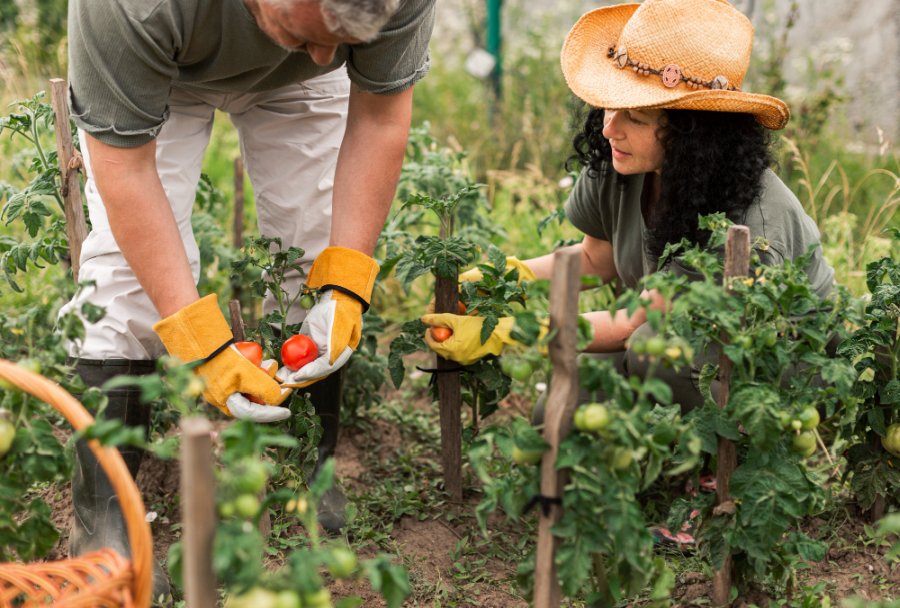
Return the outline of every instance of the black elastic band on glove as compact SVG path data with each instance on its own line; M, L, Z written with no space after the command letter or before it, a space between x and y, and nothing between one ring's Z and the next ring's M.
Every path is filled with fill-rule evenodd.
M546 517L550 516L551 505L562 505L562 497L549 497L539 494L532 497L524 507L522 513L523 517L526 514L538 504L540 504L542 513Z
M197 365L201 365L210 361L221 353L233 344L234 344L233 336L221 346L216 349L209 355L203 359L193 362Z
M367 312L370 306L369 302L351 290L342 286L331 284L327 284L319 287L319 291L323 292L330 289L340 292L358 301L362 306L363 310L362 311L364 315Z

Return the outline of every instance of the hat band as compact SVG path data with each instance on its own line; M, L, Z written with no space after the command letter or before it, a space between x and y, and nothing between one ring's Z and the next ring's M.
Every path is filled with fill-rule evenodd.
M647 75L653 74L660 76L663 85L669 88L673 88L682 82L692 89L704 88L715 90L739 91L738 87L730 84L725 76L719 75L708 81L692 76L686 76L677 64L671 63L660 69L652 67L648 64L635 61L628 56L625 46L619 46L618 48L608 47L607 55L615 64L619 68L631 67L636 74Z

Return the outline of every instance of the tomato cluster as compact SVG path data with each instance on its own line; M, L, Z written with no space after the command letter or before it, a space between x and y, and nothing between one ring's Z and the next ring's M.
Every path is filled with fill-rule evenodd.
M780 416L780 422L783 429L788 430L794 433L791 444L794 451L805 457L809 457L816 451L817 439L815 430L818 426L821 418L817 409L812 406L805 407L794 416L787 412L782 412Z

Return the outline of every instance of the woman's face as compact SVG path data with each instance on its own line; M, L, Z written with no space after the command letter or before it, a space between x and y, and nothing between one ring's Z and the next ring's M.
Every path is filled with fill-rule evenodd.
M602 133L611 145L613 167L619 174L626 175L654 172L660 172L663 163L664 151L658 136L665 110L653 109L631 110L608 110L604 111L604 125Z

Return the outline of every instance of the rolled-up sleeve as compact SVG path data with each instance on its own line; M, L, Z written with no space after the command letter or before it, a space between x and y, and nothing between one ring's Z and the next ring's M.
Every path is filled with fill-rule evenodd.
M382 94L398 93L412 86L426 74L430 66L430 58L428 48L434 25L434 0L405 0L399 9L373 42L352 46L347 63L348 74L352 82L367 92Z

